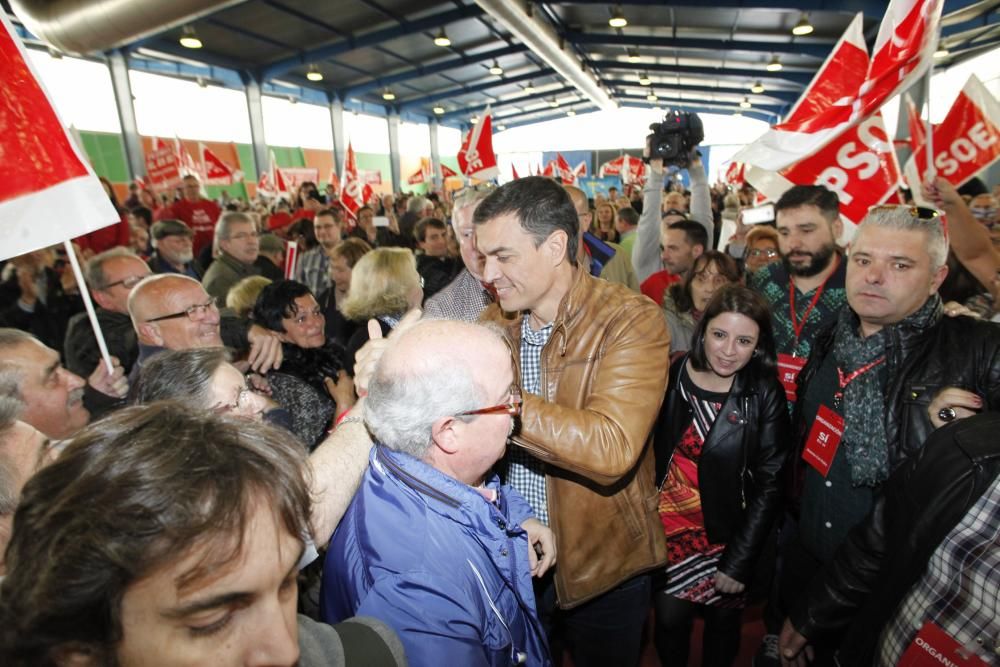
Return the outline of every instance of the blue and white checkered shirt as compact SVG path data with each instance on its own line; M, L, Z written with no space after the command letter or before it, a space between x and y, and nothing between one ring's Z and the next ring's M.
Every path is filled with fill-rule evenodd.
M549 524L544 463L519 447L511 447L508 456L507 483L522 495L534 511L536 517L544 524ZM541 395L541 353L553 330L551 322L537 331L530 330L529 318L526 314L522 319L520 351L521 392Z
M897 663L926 621L933 622L966 649L990 664L1000 663L1000 476L999 476L935 550L924 574L903 600L898 610L883 632L879 648L879 665L891 666Z

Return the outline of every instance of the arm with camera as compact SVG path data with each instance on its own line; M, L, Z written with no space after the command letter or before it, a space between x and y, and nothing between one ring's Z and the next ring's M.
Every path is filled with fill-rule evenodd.
M690 219L702 225L706 230L710 248L714 246L714 218L711 205L711 195L707 175L700 156L695 147L691 151L690 162L687 168L691 184Z
M661 270L660 233L660 215L664 176L663 161L658 159L650 159L647 180L643 187L643 209L639 219L636 241L632 250L632 262L634 270L640 284L653 274ZM648 142L644 157L648 156Z

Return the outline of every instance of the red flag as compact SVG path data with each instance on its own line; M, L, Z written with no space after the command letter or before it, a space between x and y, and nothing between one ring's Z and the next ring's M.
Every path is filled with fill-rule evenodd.
M495 153L493 152L492 141L491 111L488 107L483 116L475 125L465 137L458 154L458 160L461 171L465 176L482 180L489 180L499 175Z
M578 178L587 176L588 172L586 161L581 161L573 170L574 176Z
M407 184L413 185L425 183L425 173L422 168L411 174L407 179Z
M182 176L193 175L198 177L200 181L205 182L205 176L200 166L194 159L181 140L175 136L174 141L175 150L178 156L181 167Z
M457 173L446 165L442 163L440 165L441 168L442 178L457 177L458 175Z
M846 129L875 113L888 98L910 86L930 66L936 45L943 0L891 0L881 24L871 59L867 63L861 80L857 82L857 63L865 49L860 19L856 17L802 97L802 101L787 119L737 154L734 158L757 167L777 170L813 154L842 135ZM824 89L833 94L820 94Z
M343 177L341 187L340 202L351 219L356 220L358 210L363 206L365 198L358 175L354 151L352 146L349 142L342 171Z
M573 185L575 182L575 174L562 154L557 152L556 165L556 169L561 182L565 185Z
M726 171L725 178L726 183L736 186L742 186L745 181L745 170L746 166L742 162L732 161Z
M624 155L604 163L600 167L598 172L600 177L619 175L621 174L625 159Z
M203 143L199 142L199 150L201 154L204 175L206 183L225 185L230 185L237 181L242 179L242 173L232 168L213 152Z
M515 180L519 179L519 176L517 172L516 167L512 164L511 163L512 176L513 180Z
M5 14L0 11L0 60L3 72L0 84L0 158L0 227L3 237L0 257L12 257L39 249L119 222L119 217L86 159L64 128Z
M540 174L545 177L554 178L556 174L555 162L553 161L547 164L544 169Z
M788 189L794 185L822 185L837 193L840 201L840 213L847 220L856 224L862 220L872 206L884 203L895 194L900 178L900 172L891 140L886 131L880 113L876 113L858 125L850 127L834 140L813 155L777 172L770 172L758 167L751 167L745 176L767 199L776 201Z
M904 96L907 109L908 127L910 135L909 140L912 154L918 153L926 145L926 125L908 92Z
M1000 158L1000 104L983 85L976 76L971 75L943 121L932 128L933 136L934 163L937 174L958 187ZM919 196L919 185L927 170L926 151L922 150L913 155L906 165L906 177L915 196Z

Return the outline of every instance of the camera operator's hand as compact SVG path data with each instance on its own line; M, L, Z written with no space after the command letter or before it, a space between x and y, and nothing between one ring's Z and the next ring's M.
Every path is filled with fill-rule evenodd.
M689 160L689 165L694 165L701 166L701 156L698 150L698 146L696 146L691 149Z

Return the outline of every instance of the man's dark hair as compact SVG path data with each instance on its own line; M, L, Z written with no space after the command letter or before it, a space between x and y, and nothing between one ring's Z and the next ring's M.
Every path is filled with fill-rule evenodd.
M282 333L286 333L282 320L289 317L293 317L299 312L294 299L309 295L314 296L308 286L293 280L282 280L266 285L260 293L253 308L251 316L252 321L269 330Z
M774 205L776 215L780 211L800 208L804 206L815 206L828 221L833 222L839 215L839 199L836 193L823 186L815 185L796 185L785 192Z
M192 407L203 409L209 406L212 377L219 368L230 360L228 351L221 347L180 350L166 350L153 355L141 367L137 378L129 388L128 403L134 405L148 404L161 400L178 400Z
M704 351L704 341L707 325L713 319L722 313L736 313L746 316L757 324L759 329L758 339L753 358L749 361L748 365L756 364L761 374L772 374L776 372L777 364L770 309L766 301L757 292L738 284L722 286L710 300L694 332L689 358L691 365L695 370L706 371L709 367Z
M479 204L473 215L473 224L480 225L502 216L512 214L518 218L522 229L534 238L536 247L540 246L554 231L564 231L567 235L567 258L574 267L577 262L579 223L575 207L569 195L563 187L550 179L538 176L531 176L512 181L496 189Z
M341 209L337 208L323 208L316 212L314 216L314 222L316 218L323 216L326 217L331 217L340 222L342 218L342 213Z
M140 218L145 221L147 228L151 227L153 223L153 215L151 210L144 206L135 206L129 212L136 218Z
M123 637L121 603L128 588L159 569L183 561L194 547L208 547L204 557L178 579L177 586L194 586L240 559L249 522L259 507L266 507L280 529L300 540L309 532L310 502L306 453L288 434L265 424L214 415L169 402L122 409L80 431L56 462L36 473L23 490L6 556L8 575L0 586L0 663L12 667L53 664L55 652L76 649L93 657L96 664L115 664L115 649Z
M423 243L426 239L426 232L428 227L438 229L447 232L447 227L446 223L436 218L430 217L426 217L417 222L414 229L414 237L418 242Z
M689 220L680 220L669 225L668 229L683 230L686 242L690 245L701 245L703 249L708 250L709 248L707 229L699 223Z
M631 207L627 208L622 207L617 213L618 218L630 226L634 226L638 225L639 219L639 213Z

